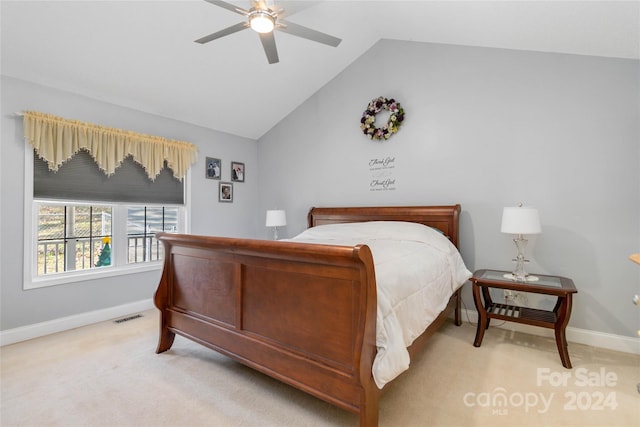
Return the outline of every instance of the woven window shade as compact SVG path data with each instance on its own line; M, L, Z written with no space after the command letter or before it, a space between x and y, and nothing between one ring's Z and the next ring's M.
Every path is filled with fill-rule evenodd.
M34 154L33 189L33 197L37 200L64 200L94 202L115 202L171 205L184 205L184 183L174 177L170 169L165 167L155 180L151 181L142 167L133 161L131 157L127 157L113 175L107 176L98 168L92 156L86 150L81 150L70 159L62 164L57 172L49 171L47 163Z
M126 157L131 156L134 161L143 167L148 177L153 180L161 173L166 163L177 179L182 180L190 166L197 161L197 148L194 144L108 127L63 118L35 111L25 111L23 123L24 137L33 147L38 155L47 162L49 170L56 171L66 161L81 150L86 150L94 159L100 169L108 176L112 175Z

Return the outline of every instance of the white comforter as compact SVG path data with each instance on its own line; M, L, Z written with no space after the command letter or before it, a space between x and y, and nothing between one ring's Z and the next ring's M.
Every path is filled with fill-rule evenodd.
M410 360L407 348L428 326L446 306L451 296L471 275L454 245L438 231L423 225L409 222L375 221L371 222L322 225L306 230L289 241L343 245L367 244L370 248L374 259L377 288L377 352L373 366L373 378L380 389L409 367Z

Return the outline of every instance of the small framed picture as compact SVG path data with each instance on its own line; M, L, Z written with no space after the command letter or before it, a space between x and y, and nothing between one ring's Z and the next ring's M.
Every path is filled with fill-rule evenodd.
M206 178L211 179L221 179L221 160L216 158L206 157Z
M227 182L220 182L219 185L219 201L222 202L233 202L233 183Z
M231 164L231 180L235 182L244 182L245 172L245 167L244 163L232 161Z

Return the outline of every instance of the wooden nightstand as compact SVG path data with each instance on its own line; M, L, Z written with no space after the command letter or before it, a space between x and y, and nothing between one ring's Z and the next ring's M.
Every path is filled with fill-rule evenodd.
M510 272L484 269L475 272L470 280L473 285L474 300L479 316L474 346L479 348L482 342L485 330L489 327L490 319L498 319L554 329L556 342L562 363L565 368L572 368L568 352L565 330L570 318L572 303L572 296L577 290L572 280L564 277L543 275L534 275L539 279L535 281L518 281L503 277ZM554 309L550 311L493 302L489 292L489 288L496 288L515 291L558 296Z

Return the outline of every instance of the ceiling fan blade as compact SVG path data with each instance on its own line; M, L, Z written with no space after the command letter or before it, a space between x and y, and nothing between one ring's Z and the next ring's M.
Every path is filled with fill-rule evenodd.
M251 0L251 4L253 8L262 9L266 9L268 8L265 1L261 0Z
M279 62L278 54L276 46L273 32L268 32L270 33L265 33L259 34L264 50L268 60L269 64L271 64Z
M292 35L304 38L321 43L331 46L336 47L341 43L341 39L301 25L292 23L293 22L279 20L278 23L277 29Z
M320 2L318 1L279 1L277 6L271 8L278 11L278 20L286 20L291 16L313 7Z
M203 44L211 41L234 33L245 29L250 27L249 26L248 22L242 22L229 27L224 29L208 35L194 41L201 44Z
M267 9L275 10L276 9L274 0L251 0L251 6L254 8L266 10Z
M249 11L231 4L224 1L218 0L204 0L207 2L226 9L231 11L242 15L245 16L249 13Z

